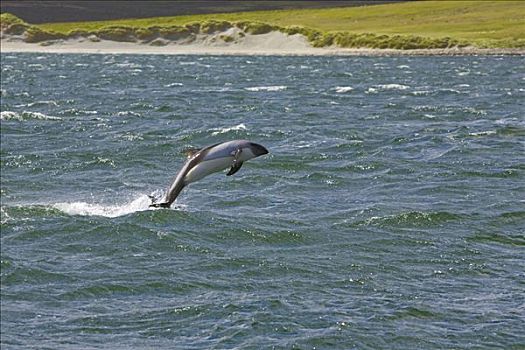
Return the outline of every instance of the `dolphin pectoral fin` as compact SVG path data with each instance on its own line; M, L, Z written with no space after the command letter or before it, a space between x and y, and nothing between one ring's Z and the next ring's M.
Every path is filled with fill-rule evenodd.
M242 161L239 161L239 158L242 152L242 148L241 150L240 148L236 150L234 154L234 158L232 162L231 168L227 174L225 175L230 176L234 174L240 169L242 165Z
M229 171L229 172L225 175L230 176L234 174L242 167L243 163L244 162L238 161L233 164Z

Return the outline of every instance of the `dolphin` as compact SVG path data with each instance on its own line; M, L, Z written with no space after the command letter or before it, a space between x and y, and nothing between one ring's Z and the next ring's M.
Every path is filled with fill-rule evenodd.
M245 140L235 140L226 142L214 144L198 150L188 150L188 159L177 175L175 179L164 196L157 202L151 195L152 203L149 207L156 207L169 208L186 185L197 181L213 173L221 171L225 169L230 168L229 172L225 175L230 176L236 173L241 167L244 162L254 158L268 153L267 149L261 145Z

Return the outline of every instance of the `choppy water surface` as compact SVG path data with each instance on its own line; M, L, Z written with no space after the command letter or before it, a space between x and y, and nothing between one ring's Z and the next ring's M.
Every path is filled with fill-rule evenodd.
M516 349L525 347L525 174L524 57L238 57L2 54L1 99L1 348L105 349L152 348L451 349ZM253 140L266 146L272 154L250 161L232 178L218 173L186 188L171 210L148 210L148 194L164 191L184 161L182 150L238 138Z

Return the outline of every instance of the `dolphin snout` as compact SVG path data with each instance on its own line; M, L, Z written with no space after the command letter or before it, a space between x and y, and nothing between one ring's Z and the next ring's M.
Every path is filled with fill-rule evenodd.
M269 153L267 149L263 146L259 144L254 143L250 143L250 146L251 150L256 157L259 156Z

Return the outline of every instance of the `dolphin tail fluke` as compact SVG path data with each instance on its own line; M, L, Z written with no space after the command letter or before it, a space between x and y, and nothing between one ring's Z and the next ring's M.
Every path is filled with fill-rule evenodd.
M148 195L148 196L151 200L152 203L148 206L151 208L151 207L156 208L169 208L171 204L172 203L162 202L157 202L159 199L152 195Z
M156 208L169 208L171 204L169 203L163 202L159 202L161 203L153 203L149 205L150 209L151 207Z

